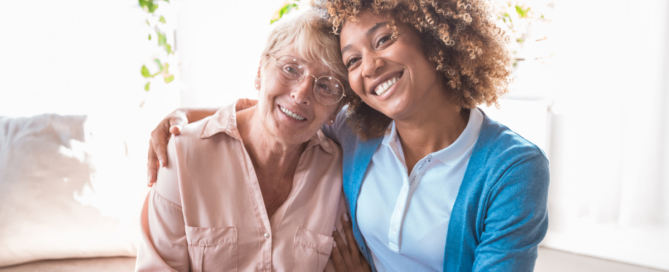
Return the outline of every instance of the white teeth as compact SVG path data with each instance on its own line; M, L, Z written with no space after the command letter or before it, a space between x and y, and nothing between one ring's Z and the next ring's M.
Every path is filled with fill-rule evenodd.
M383 83L379 84L375 91L378 96L380 96L382 95L392 86L399 80L399 77L397 77L390 79Z
M285 114L290 117L301 121L306 119L306 118L292 112L291 111L280 106L279 105L280 110Z

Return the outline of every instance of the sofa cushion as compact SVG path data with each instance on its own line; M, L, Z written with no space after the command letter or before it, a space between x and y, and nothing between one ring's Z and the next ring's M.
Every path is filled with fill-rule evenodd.
M138 221L142 198L146 193L145 164L128 156L128 141L106 129L104 125L97 124L89 116L61 116L54 113L25 118L0 117L0 267L42 259L53 259L110 256L135 256L139 229Z

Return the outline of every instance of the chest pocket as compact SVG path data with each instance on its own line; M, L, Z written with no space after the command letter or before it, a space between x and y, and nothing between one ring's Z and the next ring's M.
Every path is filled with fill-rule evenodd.
M186 233L190 262L190 270L195 272L214 271L237 271L237 232L235 227L217 228L203 228L186 226Z
M293 261L292 267L294 272L303 271L323 271L328 261L332 249L333 237L328 236L309 231L302 228L298 228L294 238Z

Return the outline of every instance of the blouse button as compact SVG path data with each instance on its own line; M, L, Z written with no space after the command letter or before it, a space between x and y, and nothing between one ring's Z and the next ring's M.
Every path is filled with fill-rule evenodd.
M264 233L264 237L267 239L269 239L270 236L269 233Z

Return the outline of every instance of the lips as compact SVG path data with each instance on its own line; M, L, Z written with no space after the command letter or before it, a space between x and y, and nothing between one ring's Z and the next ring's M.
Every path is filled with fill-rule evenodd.
M383 76L374 81L372 85L373 88L370 88L371 92L370 93L374 95L380 96L387 92L393 85L397 83L402 76L404 72L399 72L395 73L391 73Z

